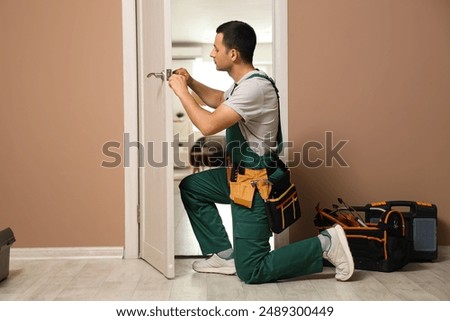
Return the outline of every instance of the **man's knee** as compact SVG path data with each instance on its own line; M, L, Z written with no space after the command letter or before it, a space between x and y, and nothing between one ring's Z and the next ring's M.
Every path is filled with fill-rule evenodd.
M235 259L236 273L241 280L247 284L256 283L262 283L260 276L261 272L261 268L265 258L270 253L270 245L267 239L239 239L235 239L235 251L234 255Z
M269 282L267 276L261 275L261 266L263 260L254 260L256 261L240 264L236 264L236 273L240 280L247 284L257 284Z
M183 192L191 190L193 185L193 175L189 175L185 177L180 181L179 188L181 192Z
M249 284L252 278L252 274L250 270L246 269L238 268L236 268L236 273L240 280L242 280L244 283Z

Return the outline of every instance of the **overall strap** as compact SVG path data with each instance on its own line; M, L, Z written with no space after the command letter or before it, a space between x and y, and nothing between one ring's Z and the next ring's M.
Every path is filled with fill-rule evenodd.
M227 142L227 151L234 163L240 163L249 168L260 168L274 165L272 164L279 161L278 155L282 150L282 137L280 111L279 93L277 88L273 79L263 74L253 74L248 77L245 80L257 77L264 78L270 81L276 92L278 103L278 115L279 119L277 137L277 147L276 152L272 152L267 155L260 156L253 152L249 146L240 129L238 122L226 130ZM232 94L237 85L236 83L231 93Z
M281 125L280 104L280 100L279 91L275 84L275 81L270 77L264 74L255 73L246 78L246 80L257 77L267 79L272 85L275 91L277 96L278 106L278 116L279 120L278 124L277 141L277 154L280 154L282 150L283 146L283 141Z

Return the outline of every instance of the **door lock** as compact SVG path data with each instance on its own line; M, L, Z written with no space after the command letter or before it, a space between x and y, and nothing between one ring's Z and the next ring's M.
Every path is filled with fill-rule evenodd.
M167 69L165 70L164 70L159 73L152 72L147 75L147 78L153 77L158 78L164 81L165 80L167 81L170 77L172 75L172 71L171 69Z

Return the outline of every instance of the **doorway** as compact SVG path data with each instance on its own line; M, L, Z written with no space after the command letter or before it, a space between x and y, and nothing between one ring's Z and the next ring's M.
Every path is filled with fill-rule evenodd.
M124 79L124 130L130 141L138 141L139 137L138 118L139 113L138 98L138 89L141 85L138 75L138 58L139 54L138 45L138 15L137 0L122 0L123 34L123 57ZM125 184L125 236L124 259L140 258L139 216L146 215L139 211L139 153L137 149L133 148L128 156L129 164L124 168ZM282 98L280 102L281 110L281 117L283 124L283 136L288 139L287 107L288 103L287 78L288 73L287 58L287 0L272 0L273 16L273 58L273 76L276 80ZM289 234L288 230L279 235L275 235L275 248L288 244ZM161 26L165 23L161 23L151 31L154 32L161 32ZM169 4L169 0L157 0ZM172 191L167 197L173 197ZM165 254L170 256L170 250ZM214 28L212 36L216 34ZM157 14L156 10L152 10Z
M226 2L219 0L212 1L208 0L171 0L172 40L172 70L182 67L187 69L193 77L211 87L225 91L234 82L226 73L217 71L213 62L209 55L215 35L215 29L222 23L232 20L240 20L246 22L254 28L257 35L258 42L254 57L254 66L273 77L273 68L272 23L273 11L272 0L231 0ZM200 139L204 139L201 134L191 123L178 99L174 96L172 100L173 110L173 128L177 143L174 147L174 192L175 256L198 256L202 254L181 201L178 185L183 178L192 173L193 169L189 161L192 144ZM230 206L217 204L223 222L232 243L232 227ZM241 8L238 12L229 8ZM224 137L225 132L216 135ZM273 238L271 244L273 248Z

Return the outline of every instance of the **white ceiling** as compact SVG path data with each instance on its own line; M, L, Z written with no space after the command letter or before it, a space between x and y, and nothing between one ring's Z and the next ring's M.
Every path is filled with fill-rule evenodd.
M255 30L258 39L258 43L272 43L272 0L171 0L172 20L172 41L180 43L205 43L209 44L214 43L215 31L218 26L223 23L232 20L241 20L251 25Z

